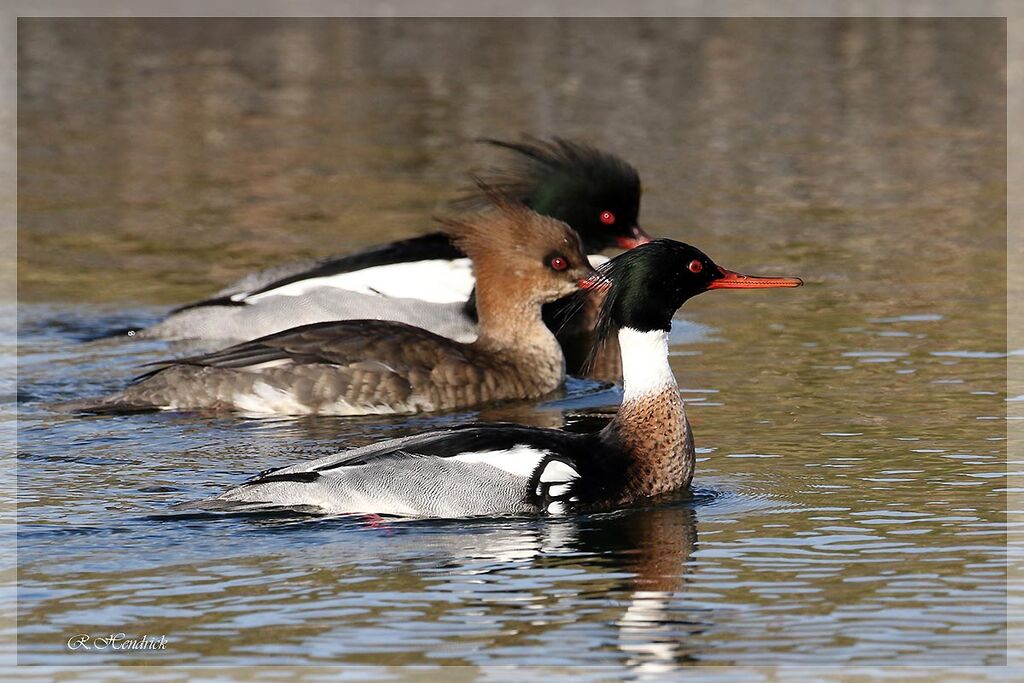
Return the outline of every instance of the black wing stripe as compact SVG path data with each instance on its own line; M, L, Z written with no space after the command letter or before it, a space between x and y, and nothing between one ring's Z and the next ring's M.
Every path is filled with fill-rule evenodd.
M582 435L505 423L479 423L475 424L453 425L440 431L423 434L420 438L399 441L393 448L386 447L357 454L350 458L341 455L341 459L318 467L316 471L325 472L346 466L367 464L394 457L452 457L472 452L509 450L517 446L526 446L539 450L586 449L581 440L588 438Z
M300 472L277 474L272 473L249 480L239 485L239 487L244 487L277 482L289 482L310 483L319 479L321 475L317 472L304 471Z
M453 260L465 256L454 247L443 233L437 232L394 242L355 253L320 261L313 267L298 273L283 277L257 289L209 298L173 309L172 314L198 307L215 306L240 306L247 305L243 297L264 293L302 280L333 276L379 266L433 259Z
M344 466L356 466L384 462L392 460L403 460L432 457L431 455L424 454L408 451L400 448L393 450L381 451L368 454L340 463L329 466L324 466L316 469L315 472L324 472Z
M312 348L315 339L328 339L332 331L327 328L336 328L339 337L343 336L345 329L375 321L327 321L295 327L231 346L224 349L205 354L155 362L144 364L166 366L177 364L208 366L228 368L243 368L266 362L289 359L301 364L306 363L335 364L323 356L308 350L295 350L283 341L292 338L292 345L304 344Z
M230 295L203 300L174 308L170 311L169 315L180 313L194 308L210 306L244 306L249 305L243 300L236 300Z

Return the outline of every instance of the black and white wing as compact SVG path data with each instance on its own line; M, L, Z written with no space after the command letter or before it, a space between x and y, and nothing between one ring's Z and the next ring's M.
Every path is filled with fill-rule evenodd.
M567 511L572 483L578 476L571 459L557 454L567 448L584 451L586 436L514 425L493 424L457 427L383 442L287 467L270 470L214 498L184 506L191 509L224 510L283 508L314 509L327 514L371 513L415 517L499 516L543 512L558 514Z
M447 236L440 232L436 232L371 248L362 251L314 262L305 262L292 268L278 266L249 276L225 288L210 298L174 309L173 313L204 306L228 306L252 303L268 296L281 295L295 296L312 289L322 287L334 287L354 291L405 288L407 279L409 291L405 296L416 298L427 282L450 279L445 276L452 267L450 262L465 260L463 254L453 246ZM433 277L412 281L412 277L399 277L404 271L403 266L412 266L429 262ZM459 282L468 276L472 290L472 277L468 264L459 263L451 274ZM403 296L403 294L389 291L389 296Z

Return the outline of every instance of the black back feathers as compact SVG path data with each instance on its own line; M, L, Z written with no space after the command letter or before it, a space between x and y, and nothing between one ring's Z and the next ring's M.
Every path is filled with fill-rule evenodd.
M540 213L566 222L578 232L589 252L599 251L614 245L619 237L631 237L638 220L641 191L640 180L636 169L619 157L584 144L555 137L550 140L527 138L521 143L489 139L479 141L513 152L517 155L509 166L482 173L482 179L489 188ZM474 193L457 200L454 205L461 209L479 209L494 201L485 194Z

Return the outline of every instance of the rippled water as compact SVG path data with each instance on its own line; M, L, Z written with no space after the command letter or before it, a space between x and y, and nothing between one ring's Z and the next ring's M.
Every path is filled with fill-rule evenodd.
M19 662L37 664L511 664L610 666L656 676L689 664L1001 665L1006 659L1006 399L1006 363L1024 351L1005 348L1005 34L994 20L661 20L653 21L29 21L19 33ZM116 389L144 363L182 350L158 342L82 341L107 330L155 320L171 305L199 297L257 266L336 252L423 230L473 168L498 159L468 142L477 135L515 136L521 131L579 136L622 154L640 169L645 188L642 222L650 232L691 241L728 268L804 277L800 291L709 293L687 304L673 345L673 362L696 434L699 460L693 495L615 514L563 519L386 522L277 516L214 518L172 514L169 504L210 494L263 469L478 414L401 419L314 418L263 420L171 414L81 418L52 413L46 403ZM583 429L589 413L616 405L618 391L574 380L565 392L539 404L485 409L481 417ZM69 636L115 632L168 637L161 652L69 651Z

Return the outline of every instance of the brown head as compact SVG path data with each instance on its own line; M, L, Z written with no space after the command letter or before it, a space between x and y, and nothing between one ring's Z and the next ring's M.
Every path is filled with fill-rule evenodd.
M477 281L477 302L494 298L508 306L515 304L538 305L556 300L578 291L580 281L585 280L594 273L588 261L578 234L564 222L541 215L519 204L492 195L493 209L454 219L442 221L454 244L472 259Z

